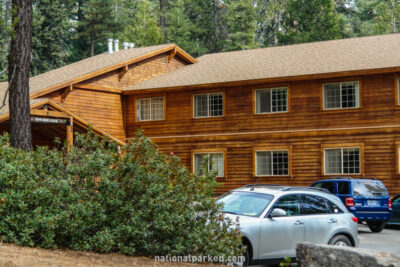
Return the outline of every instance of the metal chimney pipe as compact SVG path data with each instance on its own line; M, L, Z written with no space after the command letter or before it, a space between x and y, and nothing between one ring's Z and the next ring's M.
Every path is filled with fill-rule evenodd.
M111 39L108 39L108 54L112 54L113 52L113 39L109 38Z
M114 40L114 52L118 52L119 50L119 40L115 39L117 40Z
M129 43L129 48L134 48L135 44L133 43Z
M129 44L130 43L126 42L121 43L123 44L123 49L125 50L129 48Z

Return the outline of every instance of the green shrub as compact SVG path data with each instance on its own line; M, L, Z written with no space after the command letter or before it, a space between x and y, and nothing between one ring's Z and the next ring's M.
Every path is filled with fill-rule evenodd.
M101 252L117 252L129 255L241 255L241 238L235 225L219 216L218 208L211 197L216 185L215 174L194 175L181 165L177 157L165 155L157 150L155 145L139 132L134 141L126 145L119 152L117 144L96 137L90 132L86 135L76 135L74 147L66 154L66 148L59 150L40 147L33 151L27 152L9 147L8 135L0 136L0 234L5 242L13 242L19 245L49 248L70 248L78 250L89 250Z

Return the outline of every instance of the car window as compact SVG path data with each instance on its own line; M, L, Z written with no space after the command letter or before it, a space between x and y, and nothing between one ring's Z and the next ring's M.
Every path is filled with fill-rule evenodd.
M260 216L267 206L271 201L273 199L272 195L256 193L244 192L228 192L215 201L219 204L223 204L223 208L222 211L226 213L256 217Z
M338 194L342 195L346 195L350 194L349 185L349 183L347 182L338 182Z
M301 198L301 213L305 215L326 214L330 213L330 210L324 198L318 196L312 195L302 195Z
M331 213L336 214L343 213L343 209L342 211L337 205L332 202L328 200L326 200L326 202L329 208L330 212Z
M332 182L320 182L322 183L317 183L313 185L315 187L327 189L330 193L334 193L334 183Z
M392 202L395 203L400 203L400 195L396 197L395 197Z
M272 209L278 208L283 209L286 213L287 216L295 216L300 215L300 201L298 195L288 195L280 198L274 205Z
M382 182L374 180L358 180L353 183L354 187L353 192L355 196L372 197L377 197L388 196L388 193L385 187Z

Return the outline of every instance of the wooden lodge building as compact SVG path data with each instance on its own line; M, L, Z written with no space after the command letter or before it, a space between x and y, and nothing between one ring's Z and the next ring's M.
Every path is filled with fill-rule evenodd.
M210 154L209 168L217 170L219 182L223 183L219 193L250 183L274 183L296 185L308 185L315 180L335 176L372 177L383 180L391 194L400 193L400 85L400 34L385 35L204 55L195 59L174 44L122 50L111 54L105 53L30 78L32 128L34 145L51 145L55 137L73 142L72 131L85 132L91 124L98 135L105 135L122 144L134 136L139 128L164 152L176 154L190 170L197 171L205 155ZM8 105L0 108L0 131L8 131ZM4 97L8 83L0 83L0 100Z

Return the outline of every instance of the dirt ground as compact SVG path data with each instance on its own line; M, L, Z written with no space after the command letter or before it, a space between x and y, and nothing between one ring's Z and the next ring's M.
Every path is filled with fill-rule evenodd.
M123 267L142 266L146 267L157 266L168 266L191 267L197 266L206 267L212 267L220 266L222 265L202 264L196 265L188 263L163 263L155 262L153 258L139 257L130 257L118 254L101 254L89 252L81 252L69 250L51 250L36 248L21 247L10 244L3 244L0 245L0 267L48 267L52 266L63 267L69 267L76 266L81 267L85 266L96 267L107 267L111 266L116 267Z

